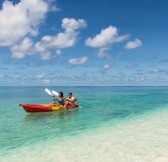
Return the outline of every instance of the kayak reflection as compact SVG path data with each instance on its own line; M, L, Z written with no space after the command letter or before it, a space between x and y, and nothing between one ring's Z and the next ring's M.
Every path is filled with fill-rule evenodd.
M54 111L39 113L31 113L26 115L25 118L25 122L43 121L45 124L45 122L54 121L56 122L66 120L70 120L76 117L76 113L78 112L78 109L71 109L64 111L65 110L61 111Z

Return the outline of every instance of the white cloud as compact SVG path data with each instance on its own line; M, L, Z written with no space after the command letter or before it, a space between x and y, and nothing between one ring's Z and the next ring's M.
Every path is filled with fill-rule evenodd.
M19 52L16 51L12 53L12 58L21 59L22 59L26 56L24 55L26 54Z
M36 75L36 78L41 79L45 77L45 73L41 73L43 74Z
M46 80L42 80L45 84L49 84L51 81L48 79L44 79Z
M114 26L109 26L108 28L100 30L102 31L94 37L92 38L90 37L86 39L85 44L86 45L93 48L97 48L99 49L98 56L105 57L110 56L106 54L105 55L105 51L108 51L113 43L117 43L127 40L129 37L129 35L125 35L119 36L118 33L118 29Z
M20 43L20 44L15 45L10 48L10 49L12 53L12 58L18 59L22 59L29 55L38 54L40 55L42 60L48 60L50 57L50 53L47 49L47 48L38 43L34 44L33 40L27 37L21 42Z
M0 37L0 46L11 46L13 45L22 39L27 35L36 36L38 33L38 28L40 24L44 19L48 10L48 6L46 2L42 0L23 0L18 3L14 5L11 1L5 0L2 6L2 10L0 10L0 30L1 28Z
M103 69L106 70L110 69L110 65L109 64L105 64L104 66L103 64Z
M57 51L56 49L56 54L59 55L63 54L62 53L62 52L59 48Z
M135 41L130 41L125 45L125 49L133 49L141 46L142 44L142 42L138 39L133 40Z
M14 58L21 59L25 57L25 55L32 54L33 47L33 43L32 40L27 37L18 45L13 45L15 46L11 47L12 54L12 58Z
M98 57L103 58L111 59L113 57L105 52L109 50L108 48L100 48L97 54Z
M62 21L62 28L66 30L66 32L71 33L69 32L74 32L74 30L77 30L81 28L85 28L86 27L86 23L83 19L79 19L76 21L75 19L71 18L72 19L66 18L65 17Z
M69 61L69 64L77 65L75 64L83 64L87 62L88 58L89 57L84 56L86 57L78 58L73 58L69 59L68 63Z
M64 18L62 21L62 27L64 30L65 31L54 36L44 36L42 39L39 43L39 45L52 48L53 47L57 49L68 48L74 46L76 44L79 33L78 30L86 27L86 22L82 19L78 19L78 20L71 18Z
M37 79L44 79L45 77L45 73L42 73L37 75L34 77Z
M118 31L116 27L114 26L109 26L108 28L101 30L100 34L96 35L94 38L90 38L90 37L86 39L85 44L88 46L95 48L99 48L110 47L108 46L112 45L112 43L121 42L128 39L129 36L128 35L118 36Z
M61 49L71 47L75 45L78 39L79 31L79 29L86 27L86 22L82 19L77 19L79 20L73 19L64 18L62 21L62 27L64 30L65 31L57 34L58 35L51 36L47 35L42 37L42 38L39 42L35 43L29 38L25 38L20 44L14 45L15 46L11 47L12 55L13 58L21 59L25 57L27 55L36 54L40 54L41 58L44 60L50 59L51 53L50 54L50 49L56 49L56 54L59 55L61 54Z

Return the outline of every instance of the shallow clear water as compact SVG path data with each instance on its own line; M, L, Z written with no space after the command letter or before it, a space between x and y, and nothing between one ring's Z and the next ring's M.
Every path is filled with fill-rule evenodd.
M143 118L144 114L150 114L155 111L160 112L159 110L164 109L168 103L167 99L168 97L168 87L48 87L50 90L63 91L66 98L68 92L71 91L78 99L82 107L77 109L62 111L56 111L44 113L36 113L28 114L18 105L21 103L49 103L53 98L44 92L45 87L0 87L0 113L1 111L0 121L1 125L0 130L0 155L1 157L9 155L20 149L26 148L30 148L37 145L43 145L52 141L60 141L66 139L77 138L84 133L95 132L101 128L106 128L110 126L110 128L116 128L118 124L123 125L131 119Z

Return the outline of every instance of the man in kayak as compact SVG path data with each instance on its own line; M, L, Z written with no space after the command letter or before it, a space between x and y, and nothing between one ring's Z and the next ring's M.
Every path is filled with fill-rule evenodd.
M78 99L77 101L76 97L73 96L71 92L68 93L68 98L64 99L67 101L66 105L78 105Z

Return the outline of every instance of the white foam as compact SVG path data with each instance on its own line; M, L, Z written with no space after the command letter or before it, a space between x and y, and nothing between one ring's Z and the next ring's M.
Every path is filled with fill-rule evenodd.
M168 162L168 110L162 110L162 112L156 112L150 115L149 114L145 116L134 119L133 118L126 122L112 127L109 126L97 129L92 132L79 135L67 138L63 138L63 140L58 142L52 140L49 142L25 148L21 150L18 150L9 155L0 159L0 161L9 162L17 161L28 162L92 162L154 162Z

